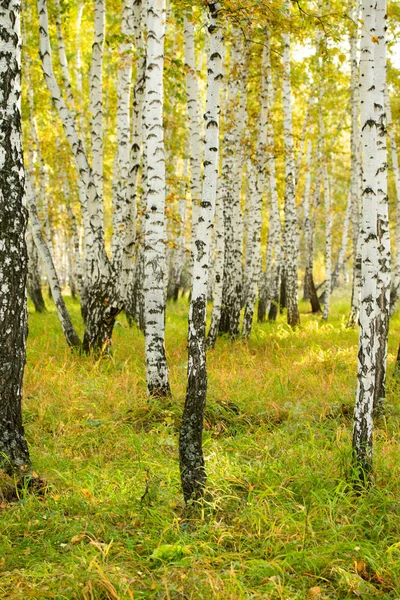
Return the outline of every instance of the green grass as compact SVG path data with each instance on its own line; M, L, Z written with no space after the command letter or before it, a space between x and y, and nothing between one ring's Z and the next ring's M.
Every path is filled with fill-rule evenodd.
M18 503L1 502L0 565L0 598L115 599L211 599L400 598L400 411L397 385L391 378L400 328L399 320L393 322L390 337L387 413L375 430L375 485L358 497L348 485L353 405L356 382L357 331L345 329L346 300L335 301L331 323L323 324L302 305L302 329L292 332L284 323L255 325L250 342L219 339L215 350L209 353L209 391L204 440L208 478L207 499L201 512L187 519L180 490L177 441L179 422L185 393L187 301L167 307L167 351L173 395L171 401L150 401L146 398L143 338L137 328L129 329L122 316L114 334L113 356L102 360L74 355L66 347L54 309L44 315L31 314L25 386L24 417L34 470L46 480L42 495L21 491ZM78 304L68 301L75 323L80 323Z

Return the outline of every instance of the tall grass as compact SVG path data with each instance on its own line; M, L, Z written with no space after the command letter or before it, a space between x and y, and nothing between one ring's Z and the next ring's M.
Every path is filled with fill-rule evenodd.
M18 502L1 501L0 564L0 598L115 599L207 599L400 598L400 585L400 418L397 383L391 379L400 323L395 319L391 325L387 411L375 430L375 485L360 495L354 494L349 482L352 411L356 382L357 331L345 329L347 303L339 299L334 305L331 323L325 325L302 305L302 329L292 332L284 323L256 325L251 340L232 342L223 337L209 354L209 391L204 440L208 478L207 498L202 510L190 519L184 511L179 479L177 435L185 392L187 300L169 306L167 321L167 350L173 398L165 402L146 399L143 339L137 328L129 329L122 316L115 330L112 357L101 360L74 355L65 345L54 309L43 315L31 314L24 393L24 419L34 468L47 484L40 494L21 489ZM81 327L78 304L68 301L75 322Z

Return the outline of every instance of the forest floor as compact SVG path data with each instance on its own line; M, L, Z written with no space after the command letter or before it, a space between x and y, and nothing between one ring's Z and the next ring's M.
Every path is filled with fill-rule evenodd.
M0 598L115 599L293 599L400 598L400 422L399 385L391 376L400 332L400 321L395 319L391 325L386 415L375 428L375 485L358 496L352 489L350 469L352 418L356 381L357 331L345 328L348 302L334 299L330 324L322 324L320 318L307 314L309 305L302 304L302 328L292 333L284 323L255 325L250 341L219 339L215 350L208 352L209 388L204 445L208 478L206 503L198 514L186 515L180 489L178 457L178 428L185 393L186 359L187 299L168 305L166 346L173 394L171 401L150 401L146 398L143 338L137 328L128 329L123 316L114 331L113 356L100 360L74 355L67 348L53 307L43 316L31 312L24 394L24 418L34 469L44 480L44 488L37 493L20 489L18 502L1 501L0 564ZM68 301L75 323L80 323L79 304Z

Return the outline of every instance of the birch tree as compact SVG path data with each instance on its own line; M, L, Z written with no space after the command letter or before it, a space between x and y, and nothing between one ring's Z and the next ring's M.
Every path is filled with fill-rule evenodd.
M239 335L240 320L243 286L243 219L241 205L242 175L244 159L241 148L241 139L246 121L246 83L247 71L245 67L246 48L242 40L242 32L235 26L232 30L232 39L229 76L227 82L226 102L225 106L223 156L222 163L222 183L224 198L224 220L225 242L223 295L220 325L220 333L228 333L234 338Z
M222 76L222 61L223 49L222 32L218 21L219 3L208 4L209 20L207 27L209 38L209 46L207 64L207 93L205 118L205 143L203 188L196 234L196 252L193 265L192 290L189 314L188 353L188 382L180 432L179 445L180 468L183 494L186 502L203 497L206 477L202 444L203 418L207 392L206 337L206 318L208 277L210 256L211 234L214 218L219 157L219 98Z
M292 104L290 58L290 34L286 32L283 36L283 65L282 88L284 139L285 165L285 194L284 217L283 248L283 252L285 259L285 268L284 273L285 281L287 316L287 322L292 328L300 325L300 316L298 306L298 288L297 239L297 219L295 185L295 169L293 135L292 128ZM289 3L285 2L286 15L290 15Z
M379 166L377 151L377 127L375 105L379 100L374 74L375 58L374 38L376 29L376 8L367 0L362 0L362 11L361 16L363 23L361 35L360 78L362 162L362 174L361 215L360 231L362 258L361 269L362 285L361 290L359 343L358 352L358 382L354 417L353 442L354 464L358 471L358 476L361 482L367 482L372 470L372 447L373 413L377 359L377 344L376 323L378 312L378 301L377 280L379 268L378 255L378 206L377 173Z
M374 393L374 410L376 414L382 413L385 394L387 346L390 310L391 262L387 185L387 149L386 112L384 99L386 83L386 0L376 0L376 16L375 31L378 42L374 44L374 66L376 97L374 102L377 131L377 180L376 185L378 206L377 207L378 262L379 266L377 277L378 310L376 327L377 345L378 343L377 356L376 377Z
M81 192L80 197L85 235L85 269L87 284L87 303L86 310L87 316L86 327L83 342L83 348L86 352L95 351L103 351L109 346L116 316L121 309L121 305L118 297L115 278L105 248L102 203L82 141L78 135L76 114L68 108L54 74L49 36L47 5L46 0L38 0L38 4L40 40L40 53L44 77L52 98L53 103L60 117L75 163L77 173L81 186Z
M165 166L163 112L164 93L163 84L164 46L166 12L165 0L161 0L154 5L150 3L147 7L147 45L146 82L143 115L144 139L147 163L146 193L144 256L144 277L143 284L147 389L150 396L166 396L170 392L164 342L165 320L165 298L166 258L165 243L166 239L165 218Z
M30 458L22 421L21 403L23 374L26 358L27 318L26 301L27 255L25 236L27 215L24 205L24 169L22 145L20 98L21 98L21 46L20 19L21 5L19 0L11 0L0 5L0 87L1 91L0 114L0 370L0 465L2 469L22 475L24 469L30 466Z

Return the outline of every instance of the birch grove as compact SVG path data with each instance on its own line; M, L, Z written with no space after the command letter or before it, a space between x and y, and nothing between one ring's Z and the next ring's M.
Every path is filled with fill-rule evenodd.
M186 388L179 440L180 475L186 504L205 498L206 477L203 426L214 427L207 419L207 394L219 408L237 404L217 394L207 366L223 351L234 358L238 349L246 348L250 364L254 346L263 342L268 366L260 362L260 373L273 368L275 341L286 338L296 343L314 327L316 339L338 328L358 330L359 340L352 454L359 484L373 481L372 425L385 415L386 387L394 360L391 345L400 293L400 196L397 15L385 1L334 0L309 8L295 2L190 4L163 0L36 0L35 6L22 7L14 0L0 8L3 80L1 126L2 195L0 308L15 303L15 322L0 318L5 344L13 346L15 369L5 403L12 403L18 457L0 441L0 450L19 466L30 464L20 414L26 331L25 286L31 311L44 323L54 312L63 340L78 361L118 365L121 335L141 342L143 350L135 353L136 378L127 397L135 404L141 397L148 410L168 411ZM174 324L177 318L188 327L188 363L181 356L176 369L180 339ZM22 9L25 52L20 66L19 14ZM21 272L21 285L10 285L9 258L15 272ZM7 200L15 214L15 230L9 232ZM23 167L20 133L25 147Z

